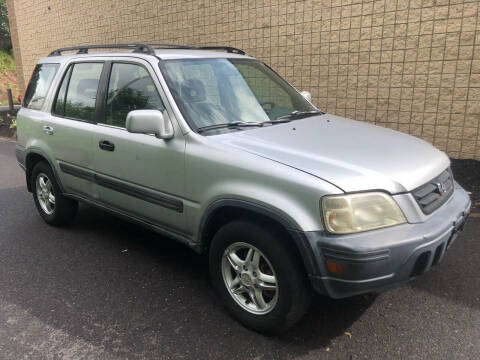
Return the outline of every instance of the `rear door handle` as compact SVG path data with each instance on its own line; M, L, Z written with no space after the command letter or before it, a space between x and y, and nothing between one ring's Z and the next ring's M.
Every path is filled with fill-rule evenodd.
M100 142L99 140L99 145L100 149L107 151L109 151L113 152L115 148L115 144L107 140L101 140Z
M49 135L53 135L54 131L53 127L49 126L43 126L43 130L45 134Z

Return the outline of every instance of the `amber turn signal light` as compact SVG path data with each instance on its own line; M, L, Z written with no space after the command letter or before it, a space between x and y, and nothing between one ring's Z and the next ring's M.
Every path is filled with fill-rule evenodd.
M343 274L344 270L344 265L339 263L334 262L329 260L326 260L326 262L327 268L329 272L339 274Z

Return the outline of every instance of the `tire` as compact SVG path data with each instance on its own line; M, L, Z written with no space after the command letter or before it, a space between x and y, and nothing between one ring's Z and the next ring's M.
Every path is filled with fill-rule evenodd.
M215 290L231 315L246 327L264 334L272 334L284 331L299 321L308 309L311 302L312 292L309 282L299 258L296 254L296 249L284 237L280 231L245 220L239 220L228 223L219 229L213 238L209 253L209 261L211 281ZM251 260L246 267L242 266L240 271L233 269L248 258ZM259 266L254 265L259 258ZM258 291L262 292L260 296L256 295ZM232 287L236 293L227 288ZM227 254L231 254L229 262Z
M74 218L78 209L78 202L63 197L52 170L50 166L45 162L39 162L34 167L32 171L31 180L33 197L38 211L45 222L51 225L58 226L70 223Z

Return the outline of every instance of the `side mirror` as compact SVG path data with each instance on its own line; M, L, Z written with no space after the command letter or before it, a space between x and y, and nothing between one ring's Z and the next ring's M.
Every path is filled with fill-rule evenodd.
M300 94L309 102L311 102L311 93L307 91L301 91Z
M128 113L126 120L126 127L127 131L132 133L153 134L158 138L166 140L173 138L174 133L172 124L168 118L163 116L162 112L158 110L133 110Z

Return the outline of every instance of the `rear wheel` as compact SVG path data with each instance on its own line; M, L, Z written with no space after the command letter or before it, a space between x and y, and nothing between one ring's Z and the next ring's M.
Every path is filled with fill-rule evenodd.
M248 221L234 221L223 226L215 235L212 241L209 257L212 282L215 289L231 314L244 325L254 330L265 333L275 333L285 330L299 320L307 310L311 300L311 290L300 262L293 249L280 232Z
M64 198L61 194L60 189L53 174L53 172L48 164L44 162L39 162L33 168L31 181L32 187L32 192L37 209L42 217L48 224L55 225L62 225L71 221L72 221L76 214L78 207L78 202Z

